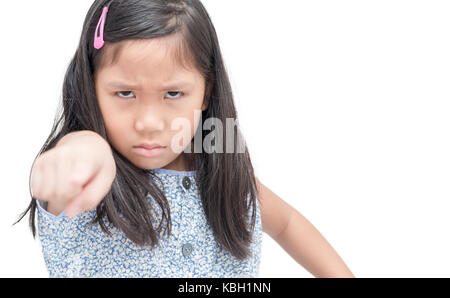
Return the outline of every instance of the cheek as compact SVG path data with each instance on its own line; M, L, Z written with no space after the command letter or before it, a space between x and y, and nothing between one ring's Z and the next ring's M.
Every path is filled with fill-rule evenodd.
M111 105L107 105L101 102L99 104L100 110L102 114L107 135L113 144L117 144L122 138L123 140L124 132L122 131L125 127L119 123L124 123L123 119L119 119L121 118L120 112L119 114Z
M124 129L119 125L117 124L120 122L114 121L110 118L107 119L105 119L105 123L106 133L109 139L114 146L116 148L120 148L124 146L120 145L125 141L123 136L127 135L120 129Z
M193 136L196 130L199 123L201 112L201 105L200 107L196 105L195 106L191 106L185 109L182 114L178 115L177 118L181 118L187 123L189 123L189 127L185 129L184 130L184 134Z
M115 123L111 120L115 117L113 117L114 111L108 106L104 104L100 103L99 105L103 120L104 120L105 128L110 131L110 127Z

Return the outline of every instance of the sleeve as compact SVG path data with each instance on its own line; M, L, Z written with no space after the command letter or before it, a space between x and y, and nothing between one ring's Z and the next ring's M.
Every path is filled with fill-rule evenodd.
M87 225L89 218L89 212L84 212L71 219L65 215L65 210L58 215L51 214L45 209L46 205L43 201L37 200L38 226L38 233L44 259L50 277L72 277L76 276L82 266L82 259L83 251L87 241Z
M252 253L251 262L251 272L246 273L241 277L259 277L260 273L260 262L262 242L263 236L262 225L262 221L260 211L260 203L257 195L255 202L257 203L254 206L256 210L255 219L255 225L252 231L252 240L250 245L250 249ZM249 209L249 225L250 223L253 210L253 207ZM248 199L249 202L249 196Z
M37 202L38 214L41 213L43 213L47 215L48 217L53 218L59 218L65 215L65 210L64 210L57 216L56 216L52 214L47 211L47 207L48 203L46 201L40 200L37 199L36 202Z

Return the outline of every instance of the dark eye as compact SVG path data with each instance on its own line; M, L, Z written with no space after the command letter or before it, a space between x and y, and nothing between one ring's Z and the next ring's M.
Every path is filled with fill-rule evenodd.
M119 91L115 94L122 98L127 98L125 99L131 98L135 95L134 94L132 91ZM185 94L182 92L171 91L166 93L169 94L169 99L175 99L179 98ZM176 95L179 94L179 96Z
M120 91L115 93L118 95L120 96L118 97L127 98L132 98L128 96L126 96L126 95L122 97L122 96L119 95L120 93L125 94L123 93L128 94L130 93L133 94L132 91Z
M171 99L176 99L184 95L184 93L182 92L170 91L172 92L167 92L167 94L171 94L171 96L173 96L173 94L180 94L180 95L179 97L168 97Z

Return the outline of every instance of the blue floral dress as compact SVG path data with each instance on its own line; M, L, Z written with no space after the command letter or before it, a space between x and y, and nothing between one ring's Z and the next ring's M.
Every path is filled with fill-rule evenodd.
M91 227L88 223L95 217L95 210L86 211L71 219L65 216L65 211L56 216L46 211L43 202L38 200L38 233L46 266L50 277L258 277L262 237L262 227L258 200L256 223L250 248L252 255L244 260L239 260L223 248L216 242L211 228L206 220L195 179L195 171L177 171L160 168L151 170L161 181L149 175L164 191L169 203L172 221L172 233L159 239L159 245L153 248L147 247L139 247L126 237L125 234L105 221L113 236L108 235L102 231L98 223ZM148 196L150 202L154 207L159 217L161 215L159 206ZM154 228L159 224L160 217L154 220Z

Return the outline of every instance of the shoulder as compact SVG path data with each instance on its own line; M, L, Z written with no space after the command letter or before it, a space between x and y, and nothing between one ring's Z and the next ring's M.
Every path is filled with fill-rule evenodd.
M263 231L275 239L284 229L286 227L292 213L294 209L266 186L256 177L255 178L257 186L258 195L260 206L260 211Z

